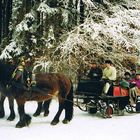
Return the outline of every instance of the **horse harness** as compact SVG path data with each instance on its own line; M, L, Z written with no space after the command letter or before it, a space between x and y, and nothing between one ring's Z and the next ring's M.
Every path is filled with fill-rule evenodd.
M35 91L33 92L38 92L42 94L47 95L49 90L50 89L45 88L41 89L41 88L37 86L36 78L36 74L31 72L27 71L26 70L24 67L18 66L20 67L17 67L14 71L12 75L11 81L9 85L21 90L27 91L28 95L28 96L31 100L32 92Z
M21 65L17 67L14 71L11 78L10 83L9 85L13 85L18 88L22 88L21 89L23 88L25 90L31 90L29 89L33 86L36 86L36 78L35 80L36 75L33 73L25 70L25 68ZM26 73L23 72L27 71L26 72Z

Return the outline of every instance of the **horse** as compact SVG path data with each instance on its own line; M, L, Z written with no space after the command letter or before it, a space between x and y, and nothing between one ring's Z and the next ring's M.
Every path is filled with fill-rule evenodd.
M46 101L50 101L53 97L57 97L58 98L59 106L58 110L56 114L51 122L52 125L55 125L60 122L59 121L60 116L63 110L65 110L65 116L63 121L61 121L65 124L71 121L73 117L73 86L71 81L70 78L69 78L63 74L57 73L37 73L35 76L36 81L36 85L28 87L27 76L28 78L28 72L25 70L24 70L22 75L17 79L17 77L12 78L8 81L10 81L8 85L8 93L11 93L12 97L16 100L18 108L19 120L17 124L16 125L17 128L21 128L27 126L31 123L31 119L30 115L26 114L25 111L25 105L26 101L35 101L39 102ZM3 72L0 72L0 83L3 83L3 76L1 75L5 75L4 79L8 80L9 78L8 76L13 74L13 70L9 71L8 72L6 75L4 69ZM8 70L10 69L11 65L7 65L5 64L4 68Z
M1 78L0 79L3 79L3 82L0 83L0 118L4 118L5 117L4 102L7 97L8 99L10 114L7 119L7 120L12 121L15 119L14 103L14 98L9 94L7 94L7 86L9 82L10 78L11 80L11 75L7 77L9 78L5 78L5 75L1 75ZM49 112L49 107L51 100L47 100L49 101L39 102L38 102L36 111L35 112L33 115L35 117L39 116L41 112L44 112L44 116L48 116ZM12 71L18 66L12 64L12 63L9 62L5 61L4 62L0 62L0 68L1 66L0 73L3 73L3 70L5 70L4 66L5 68L6 64L9 65L9 63L10 63L11 66L11 64L14 66L9 67L9 69L6 69L6 70L5 74L10 72L7 72L7 70Z

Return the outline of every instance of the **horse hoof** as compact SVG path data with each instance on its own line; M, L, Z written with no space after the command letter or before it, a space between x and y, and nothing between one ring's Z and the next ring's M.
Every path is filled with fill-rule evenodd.
M40 115L39 113L34 113L33 116L36 117Z
M68 124L70 121L66 119L65 118L62 122L64 123L62 124Z
M21 128L25 127L25 124L21 122L19 122L16 124L16 128Z
M25 126L22 126L16 125L16 128L21 128Z
M50 114L44 114L44 117L46 117Z
M44 117L46 117L50 114L47 112L46 112L44 113Z
M31 122L31 120L29 120L26 122L26 126L30 126L29 125Z
M24 120L26 126L30 126L29 125L31 122L31 117L30 116L26 114Z
M15 113L11 113L7 119L9 121L13 121L15 118Z
M53 121L52 120L51 125L55 125L59 123L59 121Z
M8 121L12 121L16 118L14 117L8 117L7 119Z

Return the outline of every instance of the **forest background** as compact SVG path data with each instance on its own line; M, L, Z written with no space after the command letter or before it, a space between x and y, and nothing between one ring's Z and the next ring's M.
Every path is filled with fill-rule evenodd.
M95 61L102 65L105 59L111 59L116 67L119 75L123 75L124 71L134 68L139 69L140 61L139 52L140 54L140 0L19 0L0 0L0 50L1 52L0 59L18 59L22 57L34 59L34 67L37 68L43 72L62 72L70 76L75 80L76 80L80 72L80 76L86 71L87 67L86 62L93 62Z

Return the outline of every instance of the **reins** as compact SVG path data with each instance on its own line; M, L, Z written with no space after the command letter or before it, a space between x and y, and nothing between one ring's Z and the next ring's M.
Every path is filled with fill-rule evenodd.
M75 102L67 99L63 97L59 97L65 101L67 101L73 103L73 105L77 106L78 107L79 107ZM47 94L50 96L52 96L52 98L57 96L55 95Z

